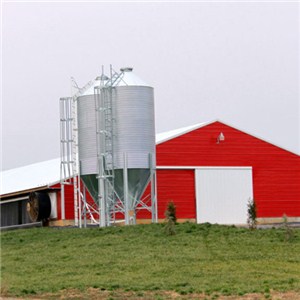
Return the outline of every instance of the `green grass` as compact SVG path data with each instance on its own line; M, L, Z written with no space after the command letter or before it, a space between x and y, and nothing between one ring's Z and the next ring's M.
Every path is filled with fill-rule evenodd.
M300 291L300 229L294 229L293 239L286 242L284 229L272 229L251 231L245 228L239 228L206 224L199 225L188 223L176 225L176 235L166 235L162 224L144 225L121 227L79 229L73 228L40 228L2 232L1 237L1 279L2 287L9 295L20 296L45 293L54 293L63 289L78 289L83 291L90 287L106 290L120 290L137 292L171 290L183 295L191 293L199 293L227 295L242 295L246 293L259 293L268 294L272 291Z

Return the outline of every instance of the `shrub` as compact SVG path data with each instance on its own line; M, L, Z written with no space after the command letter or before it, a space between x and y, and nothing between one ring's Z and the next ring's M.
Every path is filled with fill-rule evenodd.
M165 214L167 220L172 219L175 224L177 220L176 213L176 207L175 205L172 201L168 203L167 208Z
M165 230L168 235L176 235L175 226L177 220L176 213L176 207L175 205L172 201L168 203L167 208L165 212L166 221Z
M247 206L248 207L247 212L248 217L247 220L248 227L252 230L256 229L257 225L257 211L256 204L254 200L255 199L249 199Z

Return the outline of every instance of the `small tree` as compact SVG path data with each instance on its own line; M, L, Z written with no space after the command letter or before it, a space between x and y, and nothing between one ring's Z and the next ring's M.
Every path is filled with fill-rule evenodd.
M176 213L176 207L175 205L172 201L168 203L167 208L165 212L166 221L165 230L168 235L176 235L175 226L177 220Z
M247 212L248 217L247 219L247 223L250 229L253 230L257 228L257 211L256 204L254 200L255 199L249 199L247 206L248 207Z
M172 222L176 223L177 219L176 214L176 208L175 204L171 201L170 201L167 206L167 208L165 214L165 215L168 220L170 219L174 221Z
M294 236L294 232L292 228L289 224L288 219L288 218L284 213L283 218L283 222L284 234L284 238L285 242L289 242L293 240Z

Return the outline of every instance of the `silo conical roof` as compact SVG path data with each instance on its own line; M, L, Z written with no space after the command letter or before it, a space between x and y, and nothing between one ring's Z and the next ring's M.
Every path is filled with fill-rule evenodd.
M113 85L114 86L151 86L148 84L139 77L133 72L132 73L133 68L127 67L125 68L121 68L120 71L121 71L120 76Z
M119 76L113 84L114 87L125 86L150 86L138 76L133 72L132 73L133 68L129 67L124 67L126 68L121 68L120 71ZM104 84L108 81L108 77L104 75L100 75L102 76L99 76L90 83L87 89L83 89L83 91L77 96L81 96L94 95L94 88L96 87L100 87L101 81L101 79L104 79Z
M97 77L96 79L92 81L91 85L79 95L79 97L82 96L94 95L94 89L95 87L99 87L101 82L101 81L100 77Z

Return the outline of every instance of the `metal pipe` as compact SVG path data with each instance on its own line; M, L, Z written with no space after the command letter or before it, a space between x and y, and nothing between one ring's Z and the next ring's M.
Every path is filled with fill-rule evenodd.
M79 177L78 184L78 210L79 224L79 228L82 228L82 202L81 187L80 189L81 185L81 181Z
M61 183L61 219L64 220L65 220L65 192L64 183Z
M70 112L70 98L69 98L67 99L66 100L66 145L67 155L67 159L68 165L67 163L68 176L66 177L70 177L71 175L70 165L71 161L71 151L70 146L72 135L70 129L70 123L71 119Z
M76 188L77 186L77 176L74 176L73 180L74 186L74 212L75 226L78 226L78 189Z
M86 211L86 204L87 206L86 199L86 189L84 185L83 186L83 194L84 208L83 212L84 222L84 228L88 227L87 226Z
M157 222L157 209L156 190L156 171L154 168L154 157L153 153L149 153L149 160L150 178L150 188L151 188L150 192L151 204L151 209L152 223Z
M105 198L104 179L102 175L103 163L103 157L100 157L100 161L99 163L101 168L98 177L98 195L100 215L100 221L99 223L100 227L105 227L106 225L106 220L105 205L106 207Z
M151 185L151 199L152 217L152 223L156 223L158 222L157 203L157 183L156 172L155 169L152 176Z
M129 207L128 190L128 178L127 161L127 153L124 152L124 160L123 177L123 183L124 197L123 202L124 200L125 218L125 225L129 225L130 223Z
M0 227L0 231L12 230L16 229L20 229L36 227L42 227L42 222L35 222L33 223L29 223L16 225L12 225L8 226Z

